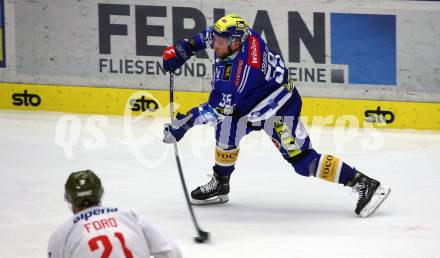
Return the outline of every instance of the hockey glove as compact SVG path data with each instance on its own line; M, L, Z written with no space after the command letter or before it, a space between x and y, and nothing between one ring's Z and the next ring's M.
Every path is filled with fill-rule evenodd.
M193 51L191 46L189 42L185 40L179 40L175 45L167 47L163 52L163 66L166 71L173 72L177 69L181 67L193 54Z
M177 113L176 118L171 124L168 123L164 125L164 129L163 131L164 135L163 142L169 144L175 142L177 142L181 140L185 134L191 127L189 123L192 117L192 114L191 114L187 116L180 113Z

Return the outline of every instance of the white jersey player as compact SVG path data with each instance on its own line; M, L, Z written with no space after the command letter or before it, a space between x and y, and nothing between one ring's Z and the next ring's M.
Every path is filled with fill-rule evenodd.
M65 185L65 198L71 205L74 216L61 225L52 235L49 242L48 251L48 258L137 258L143 257L148 258L152 256L156 258L178 258L182 257L180 252L176 245L156 228L152 223L133 211L122 211L117 208L100 206L103 189L99 178L90 170L71 173Z

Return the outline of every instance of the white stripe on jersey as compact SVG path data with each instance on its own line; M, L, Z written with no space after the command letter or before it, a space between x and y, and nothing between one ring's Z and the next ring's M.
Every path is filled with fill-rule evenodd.
M246 84L247 80L249 74L250 66L246 65L243 73L243 78L242 78L238 91L240 94L241 92L244 88L245 84Z
M286 88L282 87L279 87L279 88L257 104L248 114L248 119L250 122L254 122L258 121L265 120L274 115L289 99L292 95L292 93L288 92ZM283 96L277 102L275 106L271 106L271 102L275 100L278 96ZM264 107L271 107L264 112L265 113L260 113L262 109L266 108Z

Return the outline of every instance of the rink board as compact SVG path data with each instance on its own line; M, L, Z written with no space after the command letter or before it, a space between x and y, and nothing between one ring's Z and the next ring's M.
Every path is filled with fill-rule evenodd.
M113 88L102 88L71 86L0 83L0 109L10 109L30 111L44 111L89 114L120 115L137 115L141 114L148 117L167 117L169 113L169 92L164 90L144 90ZM402 102L390 101L357 100L343 99L313 98L303 97L302 119L309 124L339 126L357 126L361 127L372 126L380 128L419 129L440 130L440 103ZM176 92L175 97L176 106L181 113L206 101L209 93L199 92Z
M440 102L440 49L438 44L440 32L440 5L434 1L357 1L349 0L317 1L297 0L268 2L263 0L246 1L242 0L226 1L220 0L202 1L198 0L176 1L165 0L133 1L106 1L38 0L39 5L32 1L4 1L4 19L8 29L4 31L8 65L0 70L0 81L7 82L52 85L64 85L113 88L168 90L168 77L163 68L162 51L173 42L196 35L227 13L238 12L250 24L254 31L262 35L269 48L281 55L290 77L296 82L303 95L318 98L330 98L433 102ZM175 71L177 90L208 93L211 89L213 50L203 50Z

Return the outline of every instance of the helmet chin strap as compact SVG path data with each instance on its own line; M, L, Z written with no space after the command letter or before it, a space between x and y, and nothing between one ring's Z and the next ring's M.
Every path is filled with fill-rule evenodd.
M228 45L228 52L227 56L231 56L233 53L233 51L230 45Z
M233 54L232 45L233 40L230 38L228 40L228 55L226 56L229 56Z
M228 49L227 57L228 57L234 54L234 51L232 49L232 44L234 40L232 39L228 39L228 46L227 51Z

